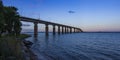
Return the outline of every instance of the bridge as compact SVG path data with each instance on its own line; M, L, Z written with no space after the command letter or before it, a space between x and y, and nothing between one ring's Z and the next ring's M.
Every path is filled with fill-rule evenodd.
M52 22L50 22L42 20L36 19L25 17L20 17L20 21L22 21L34 23L34 36L37 37L38 33L38 24L45 24L45 33L47 37L49 34L49 25L52 25L53 27L53 35L57 34L56 33L56 25L58 28L58 34L71 33L75 32L73 33L83 32L82 29L75 27L61 24Z

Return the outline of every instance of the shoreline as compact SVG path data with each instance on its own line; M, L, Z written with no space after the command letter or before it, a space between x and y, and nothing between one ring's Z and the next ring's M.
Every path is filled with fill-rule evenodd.
M23 54L25 55L25 59L28 60L38 60L38 58L36 54L34 53L32 53L34 52L30 49L33 44L32 42L25 40L30 37L32 37L30 35L26 34L24 35L28 35L28 36L22 39L22 47L24 51Z

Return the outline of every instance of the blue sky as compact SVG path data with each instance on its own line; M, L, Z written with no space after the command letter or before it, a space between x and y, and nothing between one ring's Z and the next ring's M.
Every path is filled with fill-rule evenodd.
M35 19L40 19L48 21L56 22L59 23L73 26L81 28L85 31L120 31L120 0L3 0L4 4L5 5L10 6L14 6L18 8L20 10L18 10L20 14L20 15L28 17L37 18ZM32 26L27 26L27 27L25 26L21 27L25 30L33 30L33 25L34 24L30 23L23 22L23 24L29 24ZM39 26L39 31L43 31L44 29L44 25L39 25L40 27ZM69 13L67 12L71 10L75 12L76 13ZM53 30L51 29L50 29L51 31Z

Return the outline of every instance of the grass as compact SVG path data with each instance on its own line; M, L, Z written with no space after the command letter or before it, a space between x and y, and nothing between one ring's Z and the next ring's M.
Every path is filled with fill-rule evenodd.
M17 36L17 38L13 36L9 36L7 35L0 38L0 60L11 60L9 59L14 60L25 60L24 57L22 50L23 50L22 47L21 42L22 44L22 40L20 40L28 37L29 37L29 35L23 34L19 35L21 36ZM18 38L19 38L19 39L18 40Z
M17 37L17 38L24 39L32 36L29 35L27 34L22 34Z

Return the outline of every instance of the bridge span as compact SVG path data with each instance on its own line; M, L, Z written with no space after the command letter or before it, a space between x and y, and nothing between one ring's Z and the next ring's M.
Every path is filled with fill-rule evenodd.
M53 35L57 34L56 33L56 25L58 28L58 34L71 33L75 32L73 33L83 32L82 29L75 27L62 24L51 22L46 21L38 19L31 18L27 17L20 17L21 22L22 21L34 23L34 36L37 37L38 33L38 24L45 24L45 33L47 37L49 34L49 25L52 25L53 27Z

